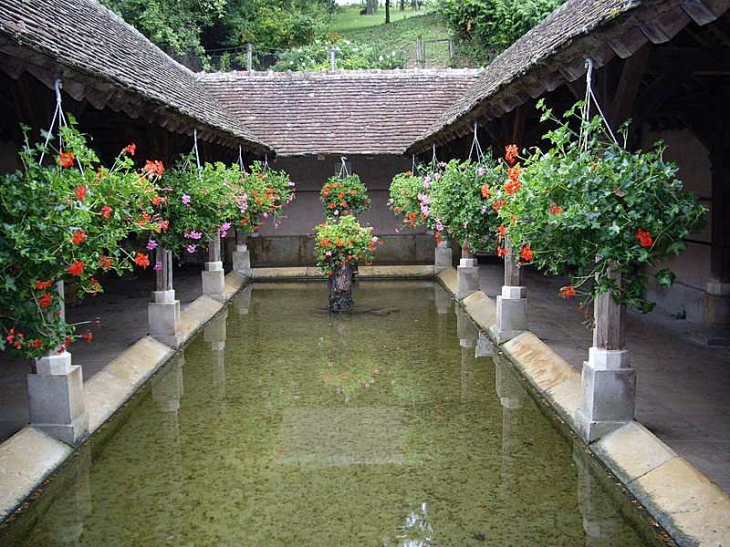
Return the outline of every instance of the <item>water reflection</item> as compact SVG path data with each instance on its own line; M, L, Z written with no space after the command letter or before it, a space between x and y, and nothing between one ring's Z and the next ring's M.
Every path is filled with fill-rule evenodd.
M572 446L552 429L508 361L479 358L493 354L493 347L462 310L441 287L392 288L360 281L358 304L366 310L392 306L400 313L332 318L317 311L326 299L326 286L257 288L252 308L251 293L233 301L229 316L216 318L185 351L186 359L173 362L151 383L150 392L98 451L93 467L79 466L71 483L23 541L7 541L0 530L0 544L51 547L58 545L197 545L373 545L420 547L443 545L640 545L586 465L582 467Z
M249 284L233 298L232 303L233 307L241 317L248 316L251 305L251 300L253 289L253 284Z

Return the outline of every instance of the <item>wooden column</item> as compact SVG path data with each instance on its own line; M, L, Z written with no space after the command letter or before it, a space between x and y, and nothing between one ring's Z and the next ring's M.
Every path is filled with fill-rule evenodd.
M156 291L166 291L173 290L173 286L172 255L170 250L160 247L156 248L156 259L161 267L156 272Z
M216 231L209 245L208 253L209 257L209 262L221 262L221 243L220 232Z
M626 305L617 303L613 297L613 291L608 291L597 296L594 303L594 317L595 323L593 335L593 345L597 348L609 350L621 350L625 348L626 317ZM610 271L609 276L615 283L618 288L623 287L623 277L621 273L616 271Z

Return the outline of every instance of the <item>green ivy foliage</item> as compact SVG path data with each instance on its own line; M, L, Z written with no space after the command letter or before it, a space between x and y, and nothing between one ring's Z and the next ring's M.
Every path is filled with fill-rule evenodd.
M551 120L557 127L545 136L552 146L544 151L537 149L526 161L522 176L522 187L498 213L507 227L507 235L515 248L528 247L534 255L534 264L550 274L570 274L571 285L563 289L563 297L581 292L587 301L604 292L612 290L614 299L647 312L655 305L644 298L647 281L644 271L667 258L678 255L685 247L684 238L703 225L706 210L691 193L684 192L682 183L677 177L677 166L662 159L665 148L660 142L652 150L632 152L611 140L600 117L581 123L581 133L570 128L569 120L580 121L580 102L559 120L541 104L544 121ZM665 268L656 274L659 285L670 286L675 276ZM623 273L624 287L617 287L609 276L610 271Z
M361 69L392 69L405 67L406 61L400 52L392 51L383 51L383 47L376 44L362 44L343 40L332 42L316 40L313 44L293 49L280 54L278 61L272 68L276 71L314 71L331 70L330 53L331 48L336 48L336 63L338 69L354 70Z

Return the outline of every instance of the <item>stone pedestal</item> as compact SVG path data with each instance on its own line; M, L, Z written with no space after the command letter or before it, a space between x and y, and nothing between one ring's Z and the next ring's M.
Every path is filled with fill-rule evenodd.
M161 342L175 349L177 349L182 344L182 336L179 331L180 325L180 301L175 299L175 291L171 289L163 291L154 291L152 294L152 300L148 305L148 324L149 334Z
M523 286L503 286L501 295L497 296L497 324L492 328L492 332L499 344L505 343L523 332L527 330L527 307L526 288Z
M462 258L457 269L458 278L457 293L456 297L460 300L479 290L479 269L477 265L477 260L472 258Z
M233 270L240 273L245 276L251 277L251 270L250 253L246 244L237 244L236 249L232 254Z
M72 445L80 444L89 434L88 415L85 408L83 394L83 380L81 367L72 365L70 353L65 351L59 354L50 354L36 361L36 373L28 375L27 382L31 425L55 438Z
M730 346L730 283L725 283L718 281L712 280L707 283L705 295L703 327L703 331L694 336L702 343L708 346Z
M636 383L636 372L629 367L628 351L624 349L620 350L611 350L594 347L589 349L589 360L584 363L582 374L582 404L576 415L580 432L585 441L590 443L633 420L634 414Z
M204 266L205 270L201 272L202 280L202 290L203 294L214 298L221 298L224 292L225 278L222 261L216 261L214 262L206 262Z
M452 265L452 250L449 245L448 241L443 240L437 246L435 250L435 255L434 264L436 268L450 268Z

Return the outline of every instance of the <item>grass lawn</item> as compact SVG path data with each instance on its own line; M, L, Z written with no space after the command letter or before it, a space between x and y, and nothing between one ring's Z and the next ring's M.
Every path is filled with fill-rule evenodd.
M340 9L333 19L330 30L341 35L345 39L357 42L383 44L384 53L400 50L408 61L409 68L416 65L416 39L420 37L425 40L445 40L449 38L449 32L434 13L429 13L423 8L419 11L412 11L408 6L403 13L395 9L391 10L391 24L384 25L384 10L382 6L376 15L368 16L359 16L360 6L347 6ZM426 44L426 62L428 67L449 67L448 43L444 42Z

